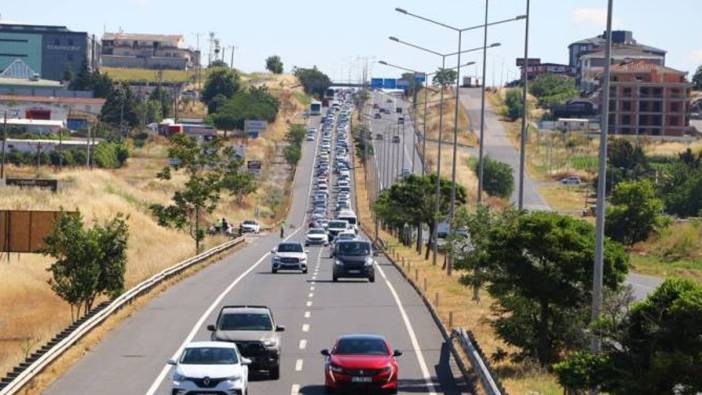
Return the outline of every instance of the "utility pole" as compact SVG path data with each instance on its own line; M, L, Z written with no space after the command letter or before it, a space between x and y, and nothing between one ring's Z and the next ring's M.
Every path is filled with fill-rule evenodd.
M485 12L484 35L482 66L481 102L480 129L479 140L478 180L477 203L480 204L482 203L484 165L484 145L485 101L485 87L487 47L488 19L488 12L489 0L485 0Z
M603 277L605 214L606 169L607 165L607 150L609 119L609 110L611 63L612 29L613 0L608 0L607 23L604 74L602 80L601 94L602 100L600 104L601 120L601 125L599 157L598 182L596 212L596 239L593 276L592 318L593 322L599 319L601 313L603 297L602 291ZM591 341L591 350L596 353L601 352L601 340L598 336L593 334Z
M7 111L4 112L3 131L3 135L1 155L2 157L0 163L0 179L4 180L5 176L4 170L5 166L5 158L7 134Z
M525 169L526 143L528 136L528 105L527 101L528 95L528 50L529 28L530 4L530 0L526 0L526 8L525 33L523 71L522 82L523 86L522 99L522 119L521 126L520 149L519 176L518 209L523 209L524 203L524 187Z

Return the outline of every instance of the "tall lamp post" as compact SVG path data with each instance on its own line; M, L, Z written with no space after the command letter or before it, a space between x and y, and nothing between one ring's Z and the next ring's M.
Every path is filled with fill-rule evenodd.
M530 5L530 0L526 0L525 36L524 47L523 74L522 79L523 88L522 97L522 116L520 142L519 182L518 203L518 207L521 211L524 206L524 190L526 143L528 131L528 120L527 122L528 112L527 98L528 90L528 51L529 27Z
M452 164L452 183L448 222L449 231L451 231L453 220L455 213L456 187L457 148L458 128L458 123L460 100L460 78L461 64L462 42L462 34L467 31L478 29L484 27L486 30L488 26L510 22L526 18L522 14L516 17L489 23L486 18L484 25L480 25L463 28L459 28L413 13L401 8L394 9L400 13L452 30L458 34L457 63L456 69L457 69L455 100L454 129L453 141ZM452 267L452 257L449 256L447 268L447 274L451 275ZM487 48L487 35L484 41L483 52L485 56ZM489 46L491 48L499 46L499 43L495 43Z
M437 162L437 170L435 208L435 215L438 217L440 210L440 178L442 141L443 123L444 88L442 84L440 94L440 103L439 128ZM441 53L421 46L398 39L397 37L391 36L389 39L398 43L438 56L442 58L442 65L440 70L446 70L446 58L452 56L485 49L481 47L464 50L456 52L446 53ZM438 250L438 225L433 228L432 241L432 263L436 265ZM395 9L399 12L408 13L401 9Z

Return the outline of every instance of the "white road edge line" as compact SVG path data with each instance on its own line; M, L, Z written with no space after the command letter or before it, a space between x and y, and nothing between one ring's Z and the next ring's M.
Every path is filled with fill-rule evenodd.
M421 371L427 387L430 390L429 395L436 395L436 389L432 380L425 360L418 341L414 330L407 314L395 289L386 276L380 265L376 264L376 267L379 271L391 293L395 301L401 315L409 336Z
M200 328L215 308L219 305L222 300L243 278L249 274L262 262L271 254L266 253L248 269L235 279L212 303L195 324L191 331L183 342L173 356L174 359L178 357L184 348L194 337ZM298 228L282 240L286 241L303 229L307 219L306 205L307 201L307 197L311 194L314 174L314 163L316 159L319 144L316 140L312 166L310 170L309 183L307 196L305 196L305 213L303 217L302 224ZM170 370L172 366L165 364L161 371L146 393L146 395L154 395ZM311 306L311 301L307 303Z

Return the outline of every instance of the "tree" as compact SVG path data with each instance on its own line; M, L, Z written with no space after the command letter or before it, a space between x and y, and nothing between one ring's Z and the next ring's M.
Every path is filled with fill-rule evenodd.
M550 212L535 211L515 216L506 217L491 229L487 249L488 292L495 300L496 319L492 322L498 336L506 342L521 350L512 356L517 359L534 358L544 367L558 361L564 352L582 347L588 338L583 330L588 319L590 310L595 238L593 226L584 221ZM617 290L626 276L628 265L628 256L620 244L606 239L604 254L604 288L611 290Z
M657 197L654 185L650 180L624 182L617 185L610 199L612 206L608 207L606 218L606 230L607 236L626 245L630 245L647 239L651 233L664 223L662 215L663 202Z
M432 80L433 85L437 86L446 87L452 85L457 82L458 75L457 70L445 68L443 69L439 68L435 74Z
M541 106L549 109L559 105L565 104L569 100L578 97L578 91L576 87L574 78L547 73L540 76L536 77L534 81L529 84L529 90L531 94L537 97Z
M94 87L94 82L93 73L91 73L87 59L84 58L81 64L81 66L77 74L76 74L70 79L69 90L92 90ZM71 69L66 69L69 71Z
M286 140L289 144L285 147L284 154L286 160L291 166L295 166L301 158L302 152L301 147L306 133L306 129L303 125L295 124L291 124L286 135Z
M125 84L120 84L117 88L113 90L112 94L108 96L106 101L102 108L100 117L101 121L119 128L125 126L129 128L134 128L140 125L141 115L142 111L139 103L129 86Z
M167 206L156 204L150 206L152 212L157 218L160 225L173 227L179 229L186 229L195 242L195 248L198 253L206 232L201 227L202 216L206 213L212 213L216 208L219 202L223 169L228 165L229 159L228 153L223 152L221 141L217 139L200 144L193 138L184 134L176 134L171 137L169 151L170 165L166 167L158 174L158 178L169 181L171 177L171 169L176 171L183 170L188 179L182 188L174 193L172 199L173 203Z
M124 217L120 214L104 225L95 224L92 228L84 229L81 213L73 214L61 212L52 231L45 239L46 247L41 250L42 254L57 259L47 270L52 274L49 284L56 294L71 305L71 317L74 321L81 315L89 312L98 296L103 295L114 298L124 291L124 275L126 271L128 228Z
M229 99L240 89L240 78L238 72L229 68L219 67L217 68L213 68L211 72L209 72L201 95L201 101L206 104L209 104L219 93Z
M211 61L208 66L208 69L221 68L229 68L229 66L224 60L218 59L214 59L216 60Z
M314 66L313 68L294 68L293 74L297 77L304 89L305 93L321 98L332 83L329 77Z
M170 91L158 85L151 93L149 96L149 100L159 103L160 113L161 111L160 117L161 119L170 117L171 116L174 103L173 97Z
M72 72L70 67L67 66L64 70L62 81L69 82L69 85L73 78L73 72Z
M407 81L408 86L405 91L405 95L409 97L413 97L415 93L415 90L421 89L423 84L419 81L417 81L416 77L421 76L414 73L402 73L402 80Z
M222 182L222 187L230 192L234 196L236 197L237 203L241 204L246 196L257 191L258 187L256 177L254 174L246 170L243 165L243 161L239 160L232 160L226 167Z
M283 72L283 63L281 60L280 56L276 55L275 55L268 57L266 60L266 69L275 74L282 74Z
M279 101L264 87L252 87L247 90L243 90L238 92L230 99L225 102L211 117L211 121L218 128L224 130L243 129L245 120L264 120L270 122L274 121L277 115L279 108Z
M585 391L596 386L613 395L628 394L694 394L702 391L702 313L702 287L688 280L670 279L665 281L643 301L634 305L620 320L600 320L594 327L595 332L603 338L603 354L596 355L586 352L574 353L554 368L562 385L571 390Z
M354 139L355 143L355 150L356 154L359 158L364 165L367 159L374 154L372 142L370 140L372 139L372 135L369 129L362 125L355 125L352 130L352 135Z
M700 65L696 70L692 78L693 89L698 90L702 90L702 65Z
M108 98L112 94L114 82L112 80L107 74L101 73L96 70L92 72L91 81L91 86L95 97L100 98Z
M512 173L512 169L508 164L491 159L490 157L486 156L483 162L483 186L485 191L492 196L497 196L503 198L508 198L512 194L514 187L514 178ZM476 174L479 174L479 162L474 163L474 170Z
M523 108L522 93L517 89L508 89L506 93L505 98L506 111L505 115L509 120L513 121L522 117L523 113Z
M215 96L207 105L208 110L208 114L214 114L220 110L224 105L227 102L228 98L222 94L220 93Z

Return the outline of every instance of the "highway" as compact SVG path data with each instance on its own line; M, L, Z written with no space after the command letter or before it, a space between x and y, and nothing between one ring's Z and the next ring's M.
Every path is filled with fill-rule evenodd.
M271 308L277 322L287 328L282 334L281 376L279 380L270 380L260 375L251 377L250 394L324 394L321 349L330 348L336 336L353 333L372 333L386 336L393 347L405 352L399 359L400 394L457 394L466 392L451 363L448 350L439 331L426 308L414 290L384 257L377 257L376 283L369 283L364 280L332 282L328 247L311 247L309 254L309 274L270 274L270 251L280 240L278 231L252 238L246 246L167 289L121 323L45 391L49 395L88 394L170 394L170 367L165 363L191 340L209 340L209 334L205 327L214 322L221 306L231 304L247 304L266 305ZM296 172L292 194L293 198L287 222L292 227L286 231L286 239L303 241L318 139L303 146L303 156ZM318 125L320 118L314 118L314 125Z

